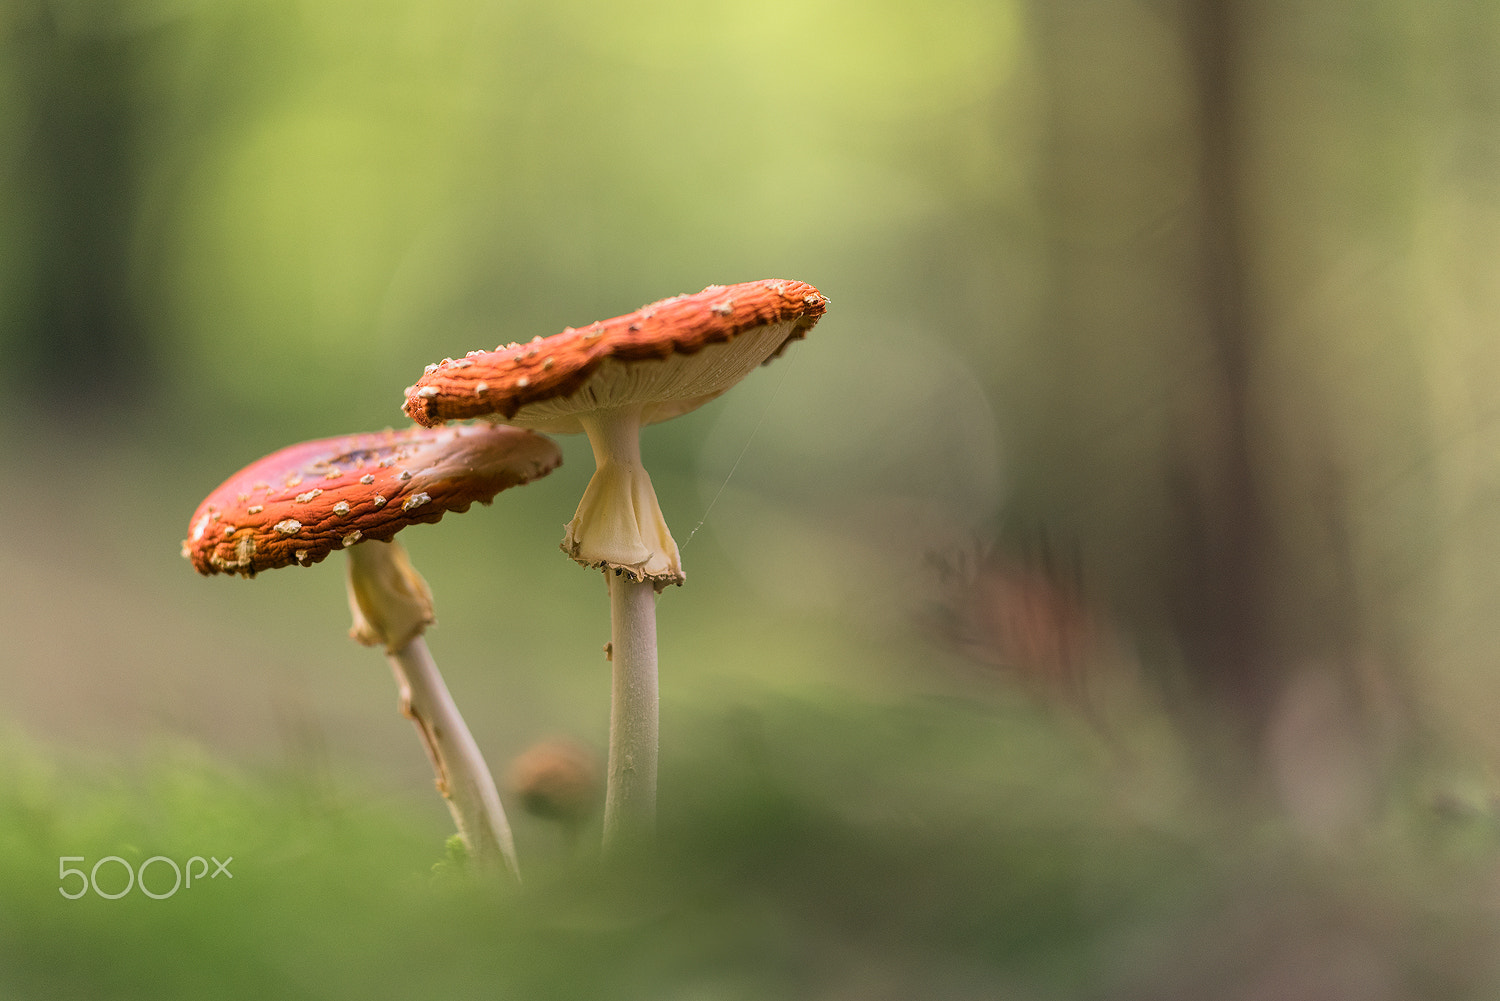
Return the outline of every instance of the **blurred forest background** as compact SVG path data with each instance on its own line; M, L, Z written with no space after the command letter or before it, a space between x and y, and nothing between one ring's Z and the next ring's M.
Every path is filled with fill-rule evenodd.
M430 361L601 319L710 284L783 276L816 284L833 303L810 339L701 412L647 432L643 446L690 579L660 599L665 810L678 799L683 873L719 852L741 860L718 931L773 926L816 943L773 984L753 962L718 984L719 997L999 996L1487 997L1500 888L1496 866L1500 585L1500 7L1487 0L983 0L615 5L462 0L9 0L0 13L0 675L16 851L0 902L0 957L38 997L67 959L44 942L118 936L123 918L92 911L92 938L54 896L50 858L138 839L140 789L188 767L372 801L415 816L418 871L447 823L378 655L350 644L338 562L245 580L200 580L177 555L192 509L230 472L285 443L402 423L401 393ZM608 719L605 587L555 550L593 464L581 438L550 478L402 537L438 600L432 648L496 772L534 741L561 733L602 751ZM968 917L903 952L850 929L863 868L889 875L891 914L930 892ZM662 956L623 997L710 996L657 990L719 944ZM261 943L258 988L301 997L285 943ZM64 976L75 996L127 996L134 980L96 972ZM764 880L784 865L810 874L811 917ZM1283 873L1341 856L1359 860L1316 891ZM848 868L829 875L819 834L836 814ZM1269 824L1288 840L1268 855L1237 840ZM1125 874L1101 903L1076 904L1104 870ZM520 818L522 856L551 842ZM172 836L193 848L189 806ZM953 841L922 840L935 814Z

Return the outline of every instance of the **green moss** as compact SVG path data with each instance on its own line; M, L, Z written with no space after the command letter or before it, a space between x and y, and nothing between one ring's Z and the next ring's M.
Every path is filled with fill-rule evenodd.
M882 705L788 697L677 718L663 773L659 850L602 868L591 852L554 851L563 834L523 819L517 829L527 878L523 887L466 872L461 853L409 818L424 811L367 795L353 776L326 776L315 789L293 774L244 772L178 748L124 766L65 762L13 743L0 756L0 997L44 998L718 997L733 998L834 996L879 984L901 996L1090 997L1188 984L1209 996L1245 979L1308 936L1356 941L1379 957L1390 978L1454 988L1493 982L1477 960L1457 971L1446 955L1489 921L1463 881L1495 864L1495 844L1477 848L1475 833L1417 824L1338 858L1301 843L1269 818L1236 835L1231 816L1144 814L1119 802L1119 767L1038 713L956 701ZM157 901L134 889L117 899L65 899L80 877L58 878L60 856L79 869L112 855L135 868L155 856L228 860L228 870ZM1255 946L1234 963L1214 966L1215 950L1242 938ZM123 865L111 860L97 871L106 892L124 885ZM171 885L170 865L153 862L147 884L161 894ZM1449 841L1468 846L1459 862L1440 848Z

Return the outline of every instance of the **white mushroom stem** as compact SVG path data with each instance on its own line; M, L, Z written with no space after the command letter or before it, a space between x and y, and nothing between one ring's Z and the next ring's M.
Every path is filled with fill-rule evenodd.
M349 548L348 587L353 624L351 637L366 645L384 645L398 684L401 712L415 724L434 771L437 786L471 855L484 867L503 863L518 880L519 871L512 834L493 779L474 738L458 710L421 634L433 620L430 592L398 543L366 542Z
M607 851L632 838L649 837L655 825L658 743L658 696L655 591L684 579L677 547L659 507L654 488L641 460L639 439L644 405L640 403L596 409L577 418L588 436L597 466L561 546L578 563L603 569L608 580L611 608L612 701L608 774L604 820L604 844Z
M520 878L512 834L494 782L479 749L450 694L422 636L418 637L388 656L399 687L401 712L414 723L434 770L436 784L471 855L487 866L502 860L513 876Z
M603 836L606 851L632 838L651 836L655 823L658 750L658 669L654 588L649 581L634 582L623 575L608 574L611 612L612 703L608 771Z

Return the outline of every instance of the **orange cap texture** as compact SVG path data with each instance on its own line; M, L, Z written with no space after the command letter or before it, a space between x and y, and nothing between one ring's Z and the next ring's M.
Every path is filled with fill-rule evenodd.
M368 540L388 540L407 525L438 521L447 511L466 511L475 500L487 504L500 491L546 475L562 461L556 445L544 436L514 428L481 424L431 430L422 428L335 437L301 443L272 453L234 474L204 500L193 515L181 551L199 573L252 576L261 571L295 564L312 565L336 550Z
M726 345L749 332L785 324L784 335L750 366L777 357L790 341L802 338L825 312L828 300L814 286L792 280L765 280L725 286L711 286L700 292L661 300L628 314L490 351L477 351L430 366L424 376L406 392L405 412L420 425L435 426L445 421L486 416L509 423L527 406L575 396L611 362L615 366L693 356L717 345ZM683 380L684 392L662 383L650 388L653 398L613 402L644 402L654 405L645 422L676 416L718 395L744 373L737 372L718 381ZM537 421L545 430L573 430Z

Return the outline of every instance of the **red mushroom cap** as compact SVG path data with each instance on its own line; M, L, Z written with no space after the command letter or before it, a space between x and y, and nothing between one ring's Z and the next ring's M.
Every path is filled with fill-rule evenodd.
M344 436L300 443L272 453L234 474L204 500L193 515L182 551L200 574L234 573L246 576L290 564L312 565L335 551L366 540L388 540L407 525L437 521L448 511L466 511L473 502L489 503L498 492L546 475L562 461L556 445L544 436L514 428L481 424L438 429L419 428Z
M649 423L682 414L717 396L755 366L779 355L789 341L802 338L826 311L827 300L814 286L791 280L765 280L726 286L711 286L698 293L665 299L625 315L491 352L478 351L434 365L406 394L405 412L417 423L433 427L445 421L492 415L498 421L562 432L582 430L569 420L570 412L626 402L648 404L642 418ZM777 337L749 360L749 370L731 364L722 371L705 370L683 378L664 378L645 384L636 378L631 386L580 394L592 381L597 385L610 369L605 362L628 363L696 355L713 345L729 344L747 333L775 327ZM579 406L551 405L524 411L529 405L548 404L579 394Z

